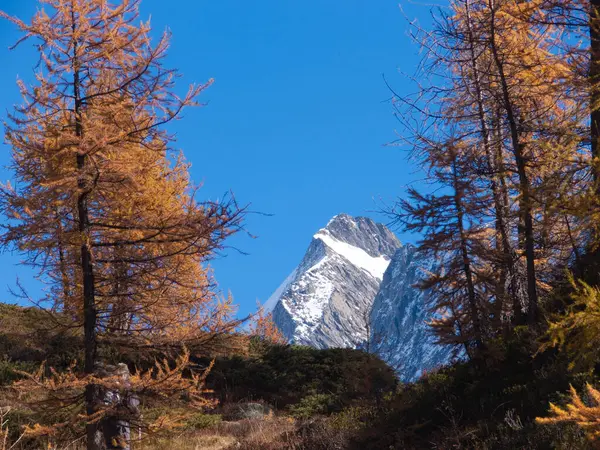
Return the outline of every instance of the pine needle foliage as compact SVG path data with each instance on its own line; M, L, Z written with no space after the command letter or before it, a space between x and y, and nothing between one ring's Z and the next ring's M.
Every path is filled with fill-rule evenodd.
M183 427L189 418L205 408L214 406L216 402L208 396L212 391L205 389L205 381L213 366L213 361L203 370L191 369L189 350L184 348L174 361L165 360L156 360L153 368L149 370L135 370L131 375L126 365L120 363L111 374L103 376L81 374L74 364L66 370L58 371L43 363L35 373L19 371L22 378L11 387L41 416L55 422L28 424L24 430L26 437L45 438L59 443L78 436L82 426L87 423L97 424L109 417L118 417L129 422L133 428L143 430L146 435L160 433ZM126 397L138 399L153 399L154 403L164 401L171 401L180 397L185 397L185 408L172 408L173 413L146 420L137 410L124 407L122 399ZM88 385L93 385L97 391L109 393L90 415L86 414L82 400Z
M541 424L554 425L564 423L574 423L581 427L585 432L587 437L593 442L595 448L600 448L600 391L596 389L590 384L586 384L585 391L585 397L582 397L572 385L570 388L570 401L566 406L562 407L558 406L554 403L550 403L550 407L551 417L536 418L536 423Z
M545 340L540 347L540 353L555 346L566 352L571 362L570 369L587 370L592 369L600 354L600 287L590 285L582 281L577 281L570 275L570 281L573 291L570 297L570 303L563 314L557 314L549 320Z
M0 11L0 17L9 20L23 35L17 43L34 40L39 58L32 83L17 82L24 101L8 117L5 140L10 144L15 184L0 185L0 210L6 218L0 226L0 246L22 253L25 262L39 271L40 279L48 285L48 299L54 309L64 313L65 320L55 325L80 329L83 336L83 373L74 373L67 380L37 373L26 379L53 393L53 385L70 386L85 412L76 414L84 418L87 449L101 449L102 420L116 411L106 411L97 417L111 388L111 375L103 376L102 347L134 348L140 353L170 352L171 360L177 359L176 372L169 373L165 364L146 374L133 374L127 383L134 393L136 382L165 388L162 396L144 387L138 393L164 400L178 394L163 381L183 380L183 374L189 375L186 351L175 357L182 343L197 346L211 336L230 332L238 326L231 299L218 296L208 262L224 245L224 240L242 227L243 211L230 196L220 201L199 201L198 187L190 180L189 167L165 126L178 118L186 107L199 105L198 97L213 81L192 85L180 95L175 87L178 71L164 66L170 38L168 31L151 40L151 25L139 19L140 0L40 0L40 7L29 23ZM171 417L159 422L166 426L178 421ZM69 418L68 423L75 424L76 415Z

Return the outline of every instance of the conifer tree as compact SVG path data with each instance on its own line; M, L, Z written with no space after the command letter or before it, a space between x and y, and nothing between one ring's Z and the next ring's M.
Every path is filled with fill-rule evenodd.
M536 422L540 424L553 425L564 423L574 423L581 427L590 441L594 443L594 448L597 448L600 443L600 391L587 383L585 391L587 399L585 401L572 385L570 391L570 401L565 408L552 403L550 405L551 417L536 418Z
M430 176L443 193L437 194L422 194L412 187L408 192L409 198L400 202L399 220L404 223L406 230L424 233L419 245L420 251L426 255L439 259L438 270L420 282L420 287L430 291L432 302L431 309L435 317L431 324L441 343L463 345L468 355L473 356L475 349L481 350L484 345L487 309L481 281L484 271L479 272L478 261L473 257L482 251L480 240L483 231L473 219L478 213L480 192L468 172L468 161L455 143L451 142L429 150L427 164L431 165Z
M213 282L205 264L228 236L240 228L243 212L232 201L200 203L188 175L188 165L173 152L173 137L163 128L187 106L195 105L197 96L210 84L192 86L182 98L173 90L177 72L162 65L170 36L166 33L152 44L149 23L139 22L139 0L124 0L115 4L107 0L40 0L43 6L29 23L0 12L23 32L23 40L36 39L40 58L33 85L18 82L25 102L12 113L5 135L12 149L15 186L3 185L0 199L2 211L11 220L3 225L2 245L16 247L53 287L51 301L83 327L84 364L85 410L87 417L87 444L89 449L103 448L98 436L102 423L99 417L108 413L99 409L101 385L98 372L102 364L98 344L122 342L143 349L183 342L196 343L208 334L232 329L238 323L231 320L231 302L222 302L213 292ZM184 370L188 360L183 356L177 370ZM143 384L149 381L141 375L137 379ZM179 387L193 387L182 382Z
M452 172L451 160L439 157L441 147L457 149L461 165L461 178L469 181L471 191L479 193L468 197L467 224L478 231L470 236L477 245L466 246L469 261L477 268L476 289L480 294L479 306L489 320L486 326L488 334L505 333L511 326L522 324L525 314L532 325L537 324L539 297L549 290L558 275L556 269L580 257L581 244L585 233L573 207L581 193L586 190L585 157L581 155L581 137L577 134L585 108L571 95L564 95L565 86L555 80L567 80L571 75L570 65L563 62L564 53L558 26L538 21L539 5L534 2L515 2L500 0L458 0L451 2L449 14L440 13L431 32L417 29L416 38L427 52L422 66L429 74L419 79L417 96L396 99L399 115L410 134L405 139L427 167L433 161L448 173ZM424 209L412 209L404 202L400 202L409 215L436 217L437 204L414 198ZM434 171L427 171L427 178L431 183L445 185ZM433 285L428 285L432 290L432 301L446 304L436 293ZM460 250L460 242L444 250L449 255Z
M540 3L540 14L530 18L534 24L551 24L562 32L555 37L557 52L570 70L570 74L557 85L564 98L570 98L579 103L583 112L577 126L572 128L579 136L580 177L586 180L586 188L579 191L569 210L576 216L584 235L583 245L580 251L577 274L596 286L600 283L600 232L598 228L597 212L600 199L600 155L599 150L600 124L600 2L596 0L578 0L574 1L556 0L545 0Z

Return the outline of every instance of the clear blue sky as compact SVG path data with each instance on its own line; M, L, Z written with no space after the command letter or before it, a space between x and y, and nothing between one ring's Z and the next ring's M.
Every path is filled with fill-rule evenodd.
M241 204L251 203L251 209L274 216L249 215L246 229L258 238L239 236L229 242L249 255L230 250L212 264L221 289L231 291L243 314L254 309L257 299L264 302L301 259L314 232L340 211L386 221L376 213L379 198L388 201L403 193L407 184L418 177L417 168L408 164L405 151L384 145L395 139L396 122L387 99L391 96L382 79L383 73L400 93L411 87L398 71L413 73L419 57L407 34L407 22L396 0L264 0L252 2L237 0L143 0L142 16L152 15L152 24L157 32L168 26L174 35L167 64L183 73L182 89L187 83L215 78L215 84L202 96L208 106L186 112L184 119L171 128L178 135L178 145L192 164L193 180L205 183L200 195L215 199L231 189ZM7 48L18 37L13 25L3 20L0 24L0 110L3 117L19 99L15 82L17 74L26 78L37 61L29 43L10 53ZM19 275L35 294L37 285L31 279L31 270L18 265L19 255L4 254L0 256L0 300L12 301L7 290ZM28 20L37 6L34 0L1 0L0 9ZM405 15L425 20L428 16L428 6L403 5ZM0 165L8 164L9 148L0 146ZM0 180L7 181L12 175L2 167Z

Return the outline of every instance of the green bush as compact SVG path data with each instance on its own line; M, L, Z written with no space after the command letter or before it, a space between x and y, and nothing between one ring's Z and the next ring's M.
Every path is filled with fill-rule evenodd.
M338 413L331 416L329 422L331 427L335 429L352 432L360 432L372 420L377 417L377 411L375 408L366 406L354 406L345 409Z
M17 372L28 372L30 373L34 371L39 367L37 363L24 361L13 361L4 356L3 358L0 354L0 387L9 385L23 377Z
M6 407L0 409L3 414L3 419L5 428L8 432L8 441L13 442L17 441L23 432L23 427L26 425L31 425L36 422L36 418L32 411L24 408ZM28 448L33 448L34 442L33 444Z
M37 308L27 308L0 303L0 386L17 378L12 369L22 370L30 372L37 369L42 362L46 362L48 367L53 367L59 370L66 368L75 361L83 361L80 335L73 329L57 327L49 312L45 312ZM64 317L55 319L65 320Z
M199 413L194 415L186 421L186 428L189 429L198 430L212 427L218 425L222 420L222 416L217 414L209 414Z
M569 360L553 350L532 357L535 346L531 333L519 333L496 346L494 357L481 362L462 362L427 375L415 383L402 385L397 394L382 403L382 407L354 437L356 448L363 450L389 448L417 449L428 448L499 449L531 450L538 449L585 449L589 447L581 432L571 425L552 429L534 424L534 418L547 415L549 402L561 402L570 383L578 388L595 377L590 374L575 374L568 370Z
M222 402L262 401L282 409L301 402L306 395L321 394L331 395L332 400L332 411L340 410L356 401L381 402L385 395L395 391L398 382L394 371L376 356L358 350L348 349L330 349L322 350L300 346L289 346L271 345L264 348L264 353L250 357L237 356L218 359L207 380L208 387L216 391Z
M324 394L311 394L301 399L299 403L290 406L289 409L292 416L301 419L307 419L314 416L330 412L333 407L335 400L332 395Z

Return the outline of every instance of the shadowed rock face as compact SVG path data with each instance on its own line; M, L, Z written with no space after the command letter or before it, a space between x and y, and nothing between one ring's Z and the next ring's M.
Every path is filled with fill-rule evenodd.
M425 305L426 294L413 286L425 273L433 268L433 262L419 257L414 246L402 246L393 233L383 225L363 217L354 218L344 213L333 218L326 226L315 234L302 261L267 302L266 309L272 311L275 324L291 342L321 348L362 346L369 338L371 349L398 369L403 380L414 380L424 371L430 370L448 361L450 353L447 348L436 346L426 324L430 318Z
M428 293L413 287L424 275L435 270L436 262L432 259L421 257L414 246L407 245L398 249L386 271L378 293L374 299L371 315L372 331L372 342L378 354L399 371L401 378L405 381L414 381L423 373L434 369L449 362L452 354L450 347L435 345L435 339L429 331L427 323L432 318L426 306Z
M342 214L333 218L326 226L315 234L303 259L293 275L279 291L279 297L273 311L275 323L290 341L320 348L339 347L356 347L366 340L366 325L372 302L378 290L384 272L400 242L386 227L367 218L355 218Z

